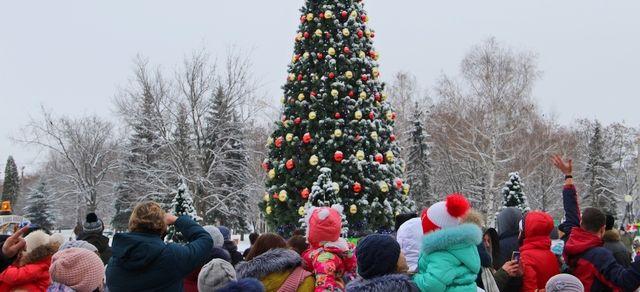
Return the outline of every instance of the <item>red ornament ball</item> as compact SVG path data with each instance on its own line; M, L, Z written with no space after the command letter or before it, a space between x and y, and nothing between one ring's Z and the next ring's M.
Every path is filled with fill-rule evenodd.
M303 199L307 199L308 198L310 194L310 190L308 188L304 188L300 193L300 194Z
M352 89L350 92L349 90L348 96L353 98L355 94L355 93Z
M307 144L310 143L312 138L310 133L305 133L303 136L302 141L303 139L303 143Z
M335 74L332 72L330 72L328 76L330 79L334 79L335 78Z
M355 139L355 141L360 141L361 139L361 135L360 134L356 134Z
M310 35L309 32L304 32L303 37L307 39L311 36Z
M364 32L361 30L357 30L357 34L358 38L362 38L364 36Z
M337 162L341 162L344 158L344 154L340 151L336 151L334 155L334 160Z
M361 79L364 83L365 82L368 80L368 76L365 74L364 73L361 77Z
M316 97L317 95L318 94L314 91L313 91L309 94L313 97Z
M340 119L341 118L341 114L338 112L337 111L334 115L336 119Z
M297 80L300 81L304 80L303 79L303 75L301 74L300 74L297 76Z
M381 100L381 95L380 93L376 93L374 96L376 101L380 102Z
M321 19L324 19L324 15L325 15L322 11L319 15L320 20Z
M267 162L263 162L262 164L262 168L266 171L270 170L269 169L269 163Z
M377 55L378 54L374 51L372 49L369 53L369 54L371 58L376 59Z
M393 134L391 134L389 138L391 142L395 141L396 140L396 136Z
M341 17L343 18L347 18L348 14L347 11L343 11L345 10L341 11Z
M298 118L294 119L294 123L297 125L299 125L301 122L301 118L300 117L296 117Z
M383 163L384 160L384 156L380 153L379 153L375 155L375 161L379 163Z
M350 52L351 52L349 47L344 47L343 52L346 54L350 54Z
M297 53L294 57L295 60L298 61L299 61L300 57L299 53L298 55Z
M321 53L317 53L317 56L318 60L323 60L324 59L324 55Z
M375 114L372 110L369 114L369 116L370 120L374 120L375 118Z
M278 199L279 195L278 197L278 193L274 193L272 196L272 198L277 199Z
M362 189L362 187L360 183L356 182L356 184L355 182L353 186L353 190L355 193L359 193Z
M283 141L283 137L279 137L278 138L277 137L275 141L275 145L278 149L279 148L282 146Z
M361 16L361 20L364 22L368 21L367 20L367 15L366 14L362 14Z
M396 178L395 181L396 188L399 190L401 190L403 186L403 182L402 179L398 178Z
M293 169L295 165L294 166L294 161L291 159L287 160L287 161L285 165L288 170L292 170Z

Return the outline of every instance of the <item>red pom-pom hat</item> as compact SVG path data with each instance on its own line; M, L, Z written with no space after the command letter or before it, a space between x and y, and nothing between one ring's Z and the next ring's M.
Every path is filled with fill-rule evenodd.
M427 233L438 230L443 228L452 227L459 225L462 217L466 215L470 208L470 203L462 194L456 193L447 196L446 200L434 204L426 210L423 211L421 217L422 221L423 233Z

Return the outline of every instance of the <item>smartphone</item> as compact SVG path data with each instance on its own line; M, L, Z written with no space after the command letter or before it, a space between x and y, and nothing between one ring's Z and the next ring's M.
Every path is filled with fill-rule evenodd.
M516 262L519 263L520 259L520 252L518 251L513 251L511 260Z

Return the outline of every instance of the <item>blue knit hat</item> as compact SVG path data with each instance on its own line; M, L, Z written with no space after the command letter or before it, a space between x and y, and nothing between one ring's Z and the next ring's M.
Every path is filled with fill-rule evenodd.
M389 274L395 273L397 269L397 263L401 252L400 247L394 238L388 235L373 234L366 237L360 241L356 249L358 273L363 279L369 279Z
M215 291L217 292L264 292L265 288L261 282L255 279L251 278L247 278L237 281L232 281L222 288Z
M225 241L230 241L231 239L231 233L229 229L227 227L223 226L219 226L218 228L219 230L222 234Z

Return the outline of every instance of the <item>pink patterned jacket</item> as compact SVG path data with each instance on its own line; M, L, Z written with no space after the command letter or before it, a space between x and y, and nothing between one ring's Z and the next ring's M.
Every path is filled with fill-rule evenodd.
M315 292L338 291L345 291L346 283L355 278L357 271L356 272L357 263L355 251L355 246L351 243L347 242L341 238L337 242L324 243L320 246L312 247L306 251L302 255L305 268L315 275Z

